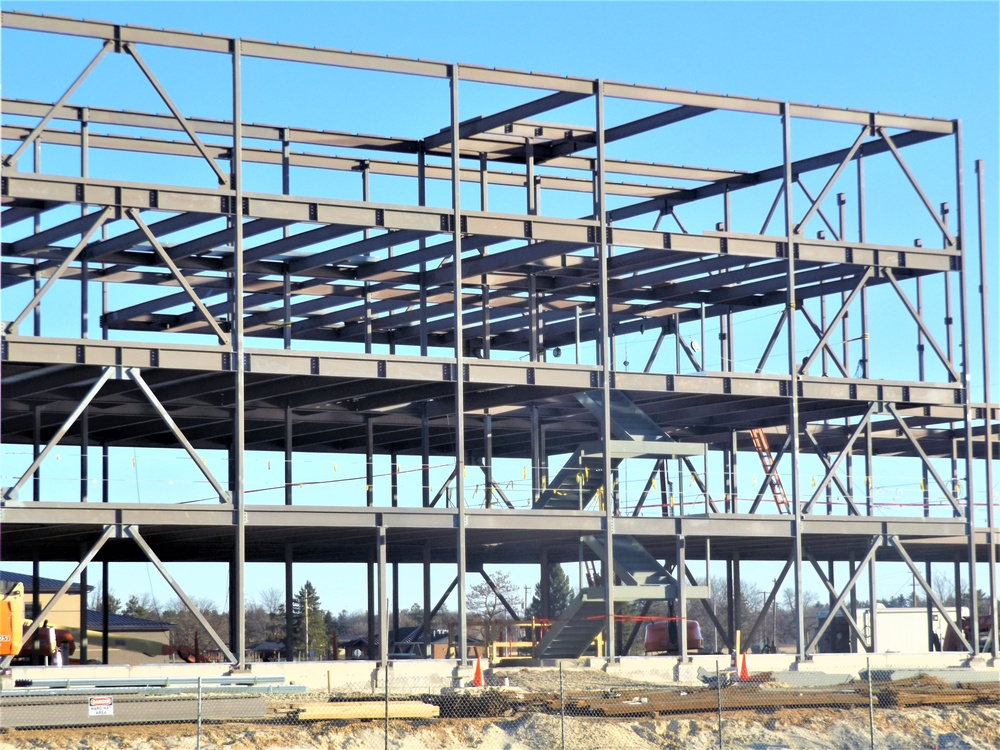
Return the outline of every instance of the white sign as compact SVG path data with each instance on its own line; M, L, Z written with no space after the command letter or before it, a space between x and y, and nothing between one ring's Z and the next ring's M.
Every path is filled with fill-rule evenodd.
M113 697L107 696L89 697L89 706L88 715L92 717L97 716L113 716L114 712Z

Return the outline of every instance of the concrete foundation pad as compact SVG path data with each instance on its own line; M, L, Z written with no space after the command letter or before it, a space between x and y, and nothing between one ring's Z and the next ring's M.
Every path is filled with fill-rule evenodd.
M346 692L373 692L384 690L384 670L374 661L329 661L325 662L281 662L253 663L245 670L233 672L228 664L205 664L87 665L63 667L13 667L10 676L4 678L4 686L13 688L14 680L90 679L116 680L198 678L212 679L237 675L241 677L280 677L283 685L306 686L309 691ZM1000 665L988 657L971 658L965 653L919 654L818 654L809 660L797 661L794 654L746 654L746 664L751 677L770 672L775 680L801 686L825 686L860 678L869 668L901 680L903 675L927 674L951 682L1000 682ZM612 678L673 685L698 685L699 668L707 673L724 672L731 669L731 658L728 654L694 655L684 662L675 656L603 658L524 661L517 668L602 672ZM461 666L454 660L408 660L389 663L390 687L394 690L428 692L470 685L475 671L475 662ZM482 666L487 683L491 683L490 666L484 659Z

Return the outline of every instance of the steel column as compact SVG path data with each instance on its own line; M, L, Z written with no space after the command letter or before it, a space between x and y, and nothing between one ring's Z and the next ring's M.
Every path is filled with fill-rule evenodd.
M386 571L387 563L387 529L380 525L377 529L377 573L379 602L378 606L379 620L379 640L378 659L379 665L383 667L388 664L389 656L389 621L387 579Z
M230 607L236 609L236 632L230 636L239 667L244 667L246 646L245 601L245 570L246 550L245 529L247 517L245 506L245 347L243 327L244 309L244 279L242 214L243 198L242 171L242 116L241 69L242 41L234 38L231 42L233 106L233 145L229 183L233 193L233 270L233 310L231 330L235 377L233 412L233 452L234 456L232 481L235 524L234 557L233 561L234 579L229 601ZM133 49L128 50L156 87L156 84ZM225 180L215 162L208 159L223 185ZM170 104L164 93L160 92L166 103ZM197 146L198 139L189 132ZM183 118L178 117L183 127Z
M454 274L453 283L455 321L454 346L455 372L455 470L458 516L457 543L458 587L458 612L460 652L459 663L465 666L468 662L468 622L466 580L466 503L464 487L465 483L465 443L464 338L462 329L463 311L462 235L459 94L460 67L456 64L451 66L449 72L451 139L452 202Z
M802 528L804 512L801 506L799 467L799 431L798 386L800 378L797 366L795 312L796 308L794 243L797 239L794 230L792 195L793 180L791 146L791 124L790 105L786 102L782 107L784 178L784 198L787 266L787 295L786 300L788 337L789 411L789 434L791 438L790 462L794 536L794 568L793 575L796 603L796 649L800 659L805 658L806 652L804 615L803 610L804 592L802 576Z
M611 406L610 402L612 367L610 340L612 328L608 298L608 225L605 188L606 170L605 157L604 82L599 79L594 82L596 158L594 164L594 212L599 225L597 230L598 242L596 247L599 270L597 291L598 299L597 340L601 371L602 409L601 440L603 459L603 494L605 517L606 558L604 571L606 655L610 661L615 657L614 551L613 542L615 520L614 516L612 466L610 451L611 437Z
M957 207L957 229L956 246L962 255L958 273L959 277L961 336L961 375L964 430L966 485L967 542L969 559L970 623L971 646L974 655L980 653L975 534L976 524L975 512L974 449L971 406L971 356L970 347L972 342L969 331L969 316L967 294L967 259L965 245L964 186L964 173L961 122L955 121L955 148ZM894 153L902 166L901 159L894 149ZM947 235L947 227L941 228ZM992 489L988 487L987 498ZM940 224L936 213L932 212ZM891 143L884 133L883 137Z
M996 535L996 524L993 487L993 424L990 375L990 352L987 267L984 190L984 166L982 160L976 160L978 218L979 262L983 374L983 392L986 411L984 423L985 429L985 476L987 519L987 538L989 561L989 579L991 603L992 630L989 645L990 652L995 660L998 655L998 642L1000 635L1000 595L998 591L997 571L998 541Z

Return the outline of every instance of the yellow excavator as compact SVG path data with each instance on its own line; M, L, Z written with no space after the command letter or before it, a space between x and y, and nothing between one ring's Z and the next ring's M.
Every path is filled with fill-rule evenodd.
M11 584L4 584L4 590L0 590L0 657L15 656L19 654L22 648L24 615L24 595L23 584L19 583Z

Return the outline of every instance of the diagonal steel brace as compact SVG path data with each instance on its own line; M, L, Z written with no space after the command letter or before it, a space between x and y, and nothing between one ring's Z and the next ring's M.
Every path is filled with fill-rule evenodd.
M74 569L23 634L22 639L26 642L30 640L39 627L47 618L49 612L53 610L61 598L70 588L80 574L89 564L116 530L116 526L106 526L103 532L87 554ZM11 654L5 657L0 662L0 667L7 668L15 655Z
M770 338L762 354L755 371L757 374L761 373L775 345L786 320L788 315L788 308L783 308L780 314Z
M862 127L860 132L855 141L833 174L832 174L804 217L796 226L794 230L794 234L800 234L813 215L819 208L821 203L846 167L854 157L868 133L869 128L867 125ZM838 241L841 239L837 236Z
M446 601L458 584L458 577L456 576L426 617L426 621L430 623L444 605ZM412 637L414 643L423 636L423 623L417 627Z
M813 495L802 510L803 515L809 513L812 506L819 498L833 477L841 462L850 451L857 439L867 426L872 416L878 410L878 403L872 403L837 457L829 467L827 473L816 489ZM861 515L856 508L855 509L856 514Z
M846 620L853 631L868 652L872 650L862 628L846 608L842 608ZM806 557L814 568L821 581L830 594L836 596L837 592L833 584L829 579L813 555L807 553ZM837 613L833 611L827 615L831 620Z
M227 178L215 162L194 130L163 88L152 72L139 55L133 44L126 42L123 46L124 50L132 57L173 115L201 154L215 173L220 185L227 185Z
M924 334L932 348L951 375L954 382L962 382L962 380L943 351L927 328L918 312L913 306L901 287L892 270L888 268L883 268L883 273L889 281L913 319Z
M106 367L81 401L66 419L48 443L14 485L4 491L4 498L9 500L14 499L16 493L41 464L52 449L56 447L72 426L92 401L103 386L112 376L116 372L114 367ZM40 499L36 497L36 501Z
M774 199L758 234L762 235L766 234L766 230L772 219L780 200L783 195L785 186L783 180L780 184Z
M126 213L141 230L155 252L161 259L215 332L221 344L226 345L230 344L229 336L225 333L197 294L185 278L180 270L147 225L141 219L137 210L133 208L127 208Z
M883 545L881 536L875 536L872 540L872 544L855 572L829 610L829 614L805 649L806 653L812 652L833 620L837 609L843 609L846 617L850 618L850 613L843 607L844 601L864 572L866 567ZM862 643L866 640L861 634Z
M835 229L830 221L822 210L823 209L817 209L820 217L834 237L836 241L840 241L839 232ZM801 180L799 176L795 176L795 184L797 184L807 199L811 202L814 200L812 195ZM799 233L797 229L795 233Z
M510 615L512 619L516 621L519 616L484 569L480 569L479 572L489 587L497 597L500 602Z
M51 274L44 284L36 293L32 299L17 317L6 328L7 333L16 334L20 324L40 302L43 297L55 282L59 279L69 266L79 255L86 246L94 232L105 223L111 214L113 209L108 206L101 211L93 214L94 219L90 227L82 236L80 241L69 253L59 265Z
M653 468L646 482L643 490L631 515L635 517L639 516L649 493L652 488L655 481L656 475L660 470L664 463L664 459L657 459L654 464Z
M824 346L829 351L829 339L836 327L847 313L851 305L858 294L866 285L873 274L873 269L868 268L858 277L858 282L854 289L842 300L841 306L830 322L826 330L821 336L819 342L803 363L800 369L800 374L806 374L809 368ZM839 359L833 355L838 366L847 378L848 376ZM805 313L805 307L801 306L803 313Z
M728 640L727 629L720 621L715 611L713 603L711 599L700 599L705 611L723 642L726 647L731 649L735 646ZM688 581L693 585L698 585L698 581L685 564L685 575Z
M954 509L957 518L962 517L962 511L947 484L932 465L929 458L898 411L893 404L887 402L887 408L894 419L919 456L924 465Z
M760 626L765 620L768 611L775 599L780 588L794 561L794 549L793 549L779 575L776 579L772 588L764 602L760 612L750 630L746 640L747 643L753 643L757 631Z
M944 618L950 628L954 630L968 650L975 653L979 652L972 647L964 636L962 629L958 627L948 613L947 608L941 603L930 585L924 578L896 535L889 535L889 543L894 547L924 591L927 596Z
M846 367L841 361L839 356L831 347L828 342L830 331L825 332L808 311L807 307L802 303L798 307L806 321L820 340L805 362L800 366L799 373L803 375L808 375L806 368L824 348L831 359L844 378L849 377Z
M38 137L42 132L47 124L70 96L89 74L103 57L112 47L112 41L105 41L101 49L85 69L50 109L39 123L12 154L4 160L3 165L7 167L15 166L19 157Z
M124 532L138 545L202 627L232 664L239 664L241 660L237 659L231 652L194 603L172 577L158 557L139 532L138 527L132 526L126 526Z
M896 146L883 127L877 129L878 133L887 145L912 186L922 201L925 207L940 228L948 245L955 246L956 242L943 221L924 193L918 182L906 164Z
M138 386L164 422L189 455L217 493L222 503L232 503L231 496L222 486L202 461L191 444L184 435L162 404L142 377L140 371L136 368L126 368L126 375Z
M856 515L862 515L858 508L854 503L848 488L846 488L840 478L835 473L830 475L832 483L836 484L842 496L847 503L851 511ZM805 429L804 433L809 440L816 454L820 459L827 471L831 472L831 465L829 455L819 444L814 435Z

